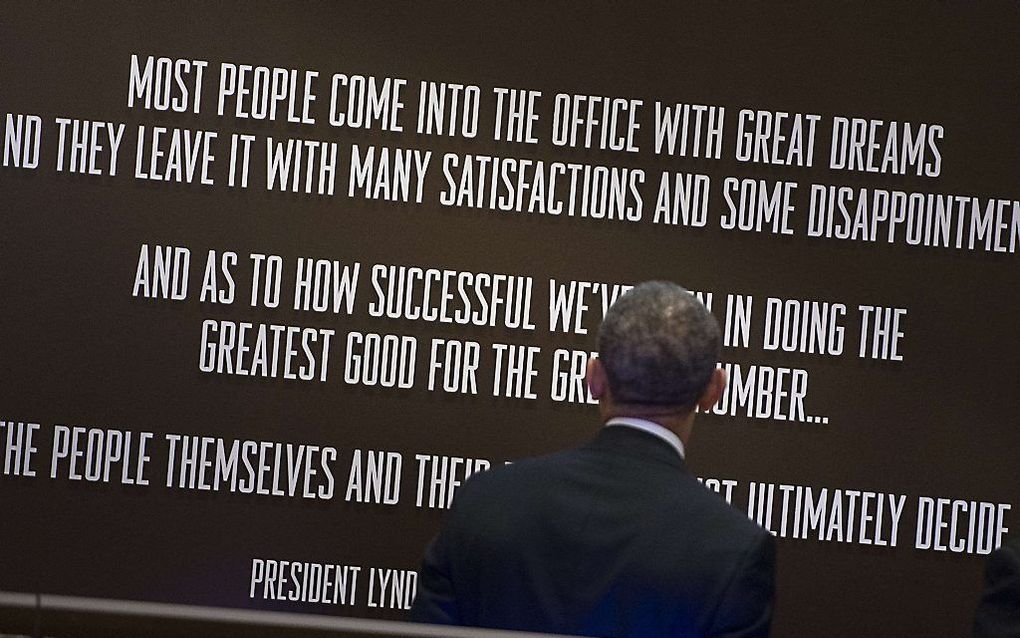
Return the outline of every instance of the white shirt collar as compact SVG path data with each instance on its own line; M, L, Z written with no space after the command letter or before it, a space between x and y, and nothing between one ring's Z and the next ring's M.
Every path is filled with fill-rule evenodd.
M628 417L614 417L606 422L604 426L620 426L629 427L643 431L653 435L663 440L676 450L681 458L685 458L685 450L682 442L677 435L659 424L643 419Z

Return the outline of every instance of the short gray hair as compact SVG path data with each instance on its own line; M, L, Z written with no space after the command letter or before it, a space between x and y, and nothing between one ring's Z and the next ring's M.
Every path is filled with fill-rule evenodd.
M718 321L697 298L681 286L666 281L651 281L638 285L619 298L610 308L599 330L598 343L599 357L607 374L609 387L615 403L684 407L693 407L705 389L718 362L721 344Z

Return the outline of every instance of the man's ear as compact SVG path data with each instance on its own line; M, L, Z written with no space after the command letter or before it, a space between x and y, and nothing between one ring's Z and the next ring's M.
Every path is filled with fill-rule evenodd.
M587 363L586 378L587 384L593 398L600 399L605 395L608 388L608 380L604 366L598 358L592 356Z
M713 372L708 384L702 394L697 403L698 408L703 412L707 411L713 407L720 399L726 386L727 380L725 369L717 367Z

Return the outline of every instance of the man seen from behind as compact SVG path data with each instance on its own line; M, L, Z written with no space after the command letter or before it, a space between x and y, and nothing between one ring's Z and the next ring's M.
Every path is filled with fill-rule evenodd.
M594 636L721 638L755 638L768 636L772 613L775 554L773 537L700 483L686 470L684 458L697 408L708 410L721 396L727 379L719 367L720 337L717 321L693 295L671 282L650 282L634 287L610 308L598 333L599 358L589 361L587 380L604 425L594 439L581 447L476 474L458 490L444 527L427 549L411 618L416 621Z

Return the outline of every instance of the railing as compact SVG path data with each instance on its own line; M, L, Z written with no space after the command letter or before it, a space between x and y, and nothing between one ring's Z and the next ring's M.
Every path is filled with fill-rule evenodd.
M552 638L549 634L429 625L406 622L334 617L322 615L116 600L0 591L0 635L23 635L37 638L146 637L153 636L163 638L216 636L221 637L318 637L333 636L354 638L372 636L443 638Z

